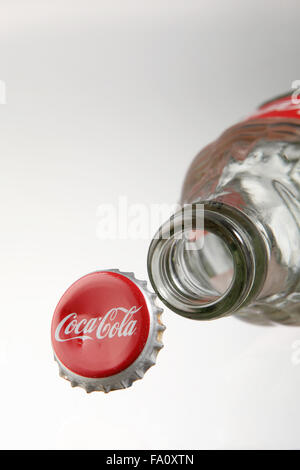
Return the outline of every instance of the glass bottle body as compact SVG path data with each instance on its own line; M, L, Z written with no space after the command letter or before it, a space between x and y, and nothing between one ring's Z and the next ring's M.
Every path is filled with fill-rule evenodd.
M263 119L253 119L237 124L223 133L220 138L203 149L192 162L185 179L180 202L192 212L199 205L203 213L204 225L203 230L194 230L192 214L188 225L183 228L177 213L171 218L172 230L170 239L163 239L159 236L164 232L164 225L150 245L148 260L149 275L153 285L162 300L173 310L187 317L206 320L234 313L243 319L262 324L276 322L290 324L300 324L300 120L272 117ZM196 243L202 238L201 249L185 250L185 244L193 238Z

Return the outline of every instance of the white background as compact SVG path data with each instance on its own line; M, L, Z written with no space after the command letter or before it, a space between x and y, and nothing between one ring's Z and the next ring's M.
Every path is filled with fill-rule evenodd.
M1 280L0 387L0 448L107 448L111 449L270 448L300 448L300 367L294 342L300 340L300 329L289 327L255 327L232 318L206 323L188 321L166 310L163 317L167 330L164 337L165 347L158 357L158 364L130 389L109 394L88 394L59 378L50 345L50 322L56 304L67 287L80 276L97 269L114 268L134 271L138 277L146 279L146 259L148 240L101 241L97 237L97 207L102 203L117 203L119 195L126 195L130 203L173 203L178 200L185 171L198 150L262 101L289 89L293 80L300 79L299 56L299 25L300 5L298 1L192 1L165 0L137 1L1 0L0 5L0 77L7 85L7 105L0 105Z

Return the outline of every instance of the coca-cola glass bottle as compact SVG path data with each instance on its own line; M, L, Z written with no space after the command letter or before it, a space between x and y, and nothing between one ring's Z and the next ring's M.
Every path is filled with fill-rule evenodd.
M290 93L263 104L250 117L228 129L215 141L207 146L196 156L189 169L184 182L181 198L182 209L172 216L170 220L161 226L151 243L148 255L148 273L153 286L162 301L173 311L191 319L204 320L217 318L234 313L241 318L257 323L270 324L277 322L289 324L300 324L300 106L299 101ZM194 230L200 212L204 221L203 230ZM190 249L191 243L195 243L196 249ZM184 224L182 215L184 209Z

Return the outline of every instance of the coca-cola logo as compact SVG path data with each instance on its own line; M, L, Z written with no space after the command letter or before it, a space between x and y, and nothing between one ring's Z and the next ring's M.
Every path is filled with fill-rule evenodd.
M150 313L141 288L128 278L117 272L99 271L84 276L70 286L59 301L53 316L51 331L52 342L56 358L69 370L80 376L93 378L106 377L116 374L124 370L137 359L147 342L150 329Z
M111 309L103 316L88 318L86 318L74 312L65 316L57 326L55 332L55 340L58 342L65 342L79 339L83 341L90 340L102 340L105 338L111 339L115 337L124 337L131 336L135 333L137 321L134 316L142 307L133 306L129 309L122 307L115 307Z

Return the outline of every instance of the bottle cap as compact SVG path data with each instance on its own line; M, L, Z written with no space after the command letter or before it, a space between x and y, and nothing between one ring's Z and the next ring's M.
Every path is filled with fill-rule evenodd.
M161 339L165 328L160 319L162 311L155 303L156 295L148 291L146 281L140 281L135 278L133 273L121 272L117 270L108 270L90 273L84 276L71 285L59 301L53 316L51 333L54 358L58 363L60 375L71 382L72 387L78 386L83 387L87 392L98 391L108 392L114 390L130 387L134 381L142 378L144 374L156 361L156 357L159 351L163 346Z

